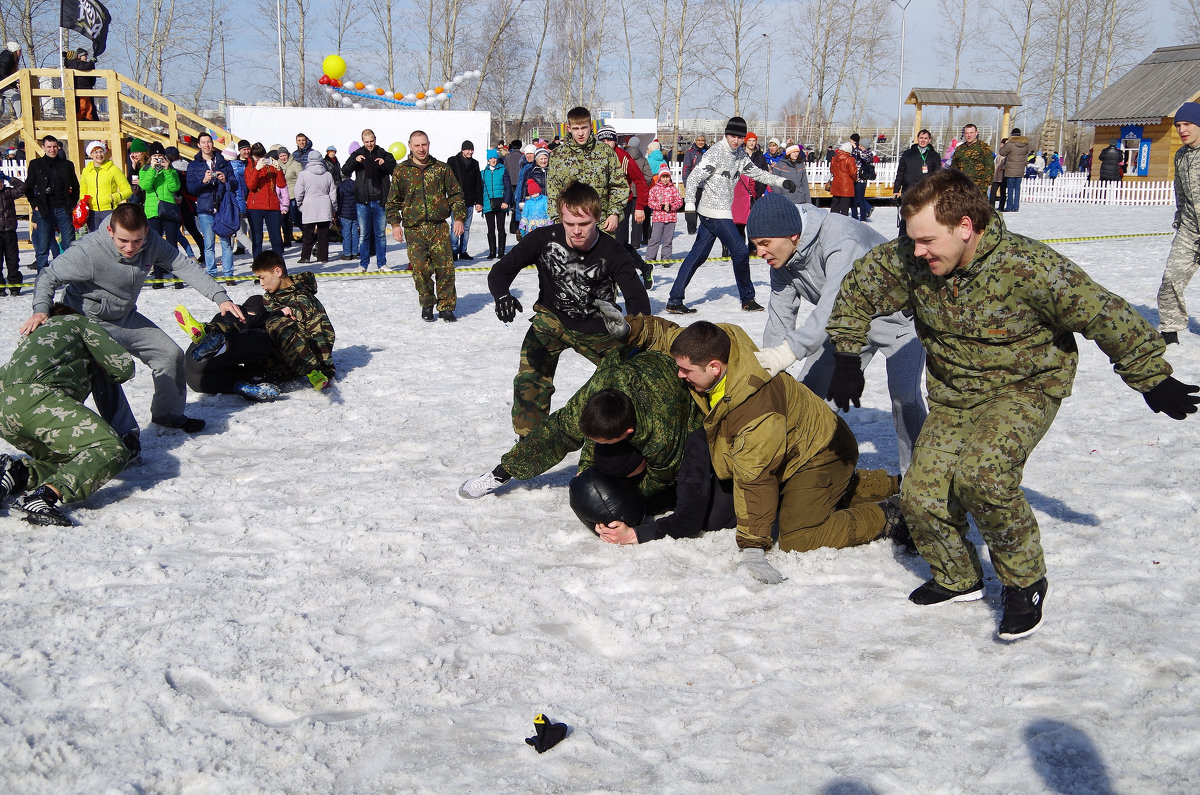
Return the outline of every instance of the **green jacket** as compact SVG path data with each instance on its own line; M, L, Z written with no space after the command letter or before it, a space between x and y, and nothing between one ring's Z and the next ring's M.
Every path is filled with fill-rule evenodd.
M153 218L158 216L158 201L176 202L175 195L181 188L180 172L169 165L162 169L144 168L139 171L139 186L145 193L145 203L144 208L147 218Z
M703 420L715 475L722 480L732 480L738 547L771 548L772 527L777 516L782 485L831 442L836 426L836 416L827 404L785 372L770 378L754 356L757 347L741 327L730 324L718 324L731 338L731 350L727 367L724 397L710 409L707 395L690 392L697 407L706 415ZM669 353L670 346L682 329L672 322L653 316L628 316L631 330L627 343Z
M595 444L584 437L579 428L579 420L585 404L595 394L604 389L616 389L629 396L634 405L637 421L630 443L646 457L647 469L639 484L640 491L648 497L673 484L679 470L687 436L701 425L701 415L677 373L675 362L670 356L655 352L641 352L627 358L616 350L604 358L593 375L568 402L525 436L501 460L503 467L516 479L527 480L549 470L571 452L582 448L579 465L580 473L591 466Z
M264 296L264 305L268 310L277 311L289 306L292 310L294 319L299 326L301 336L321 361L322 365L332 367L332 354L335 341L335 331L322 304L315 296L318 286L313 272L304 271L290 274L294 286L280 289ZM296 373L303 376L307 373Z
M989 145L980 139L976 139L974 143L960 143L954 151L951 166L965 174L983 193L987 193L992 183L995 170L995 159Z
M549 213L555 222L561 221L557 206L558 197L571 181L583 182L595 189L601 199L601 225L608 215L623 216L630 190L629 183L615 151L591 135L584 144L576 144L570 136L558 146L552 154L548 170L546 191Z
M82 401L91 391L90 365L93 360L102 367L114 383L122 383L132 378L134 367L131 355L96 322L81 315L65 315L50 318L18 343L8 364L0 367L0 395L13 386L21 384L39 384L50 387L77 401Z
M401 224L406 228L428 222L444 222L448 217L465 222L466 212L462 190L447 165L429 156L427 163L424 167L417 165L411 155L395 167L386 204L386 219L391 224Z
M1040 242L1007 231L1000 216L994 213L982 232L973 260L945 277L933 276L924 259L915 258L912 241L904 238L878 245L857 261L843 282L826 330L838 352L858 354L865 344L871 317L904 310L913 312L918 336L926 350L930 401L956 408L972 408L1002 390L1039 391L1059 401L1070 394L1078 357L1074 332L1095 341L1113 362L1115 371L1130 387L1145 393L1171 373L1161 336L1123 299L1094 282L1080 267Z

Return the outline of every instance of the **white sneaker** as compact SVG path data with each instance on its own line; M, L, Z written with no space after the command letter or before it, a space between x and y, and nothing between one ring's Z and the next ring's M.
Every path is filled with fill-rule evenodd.
M490 470L472 479L464 482L458 490L459 497L465 500L477 499L495 491L506 482L498 479Z

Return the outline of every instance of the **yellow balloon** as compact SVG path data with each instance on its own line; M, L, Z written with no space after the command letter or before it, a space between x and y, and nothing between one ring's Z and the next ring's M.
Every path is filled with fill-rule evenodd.
M401 160L406 156L407 150L405 144L400 142L396 142L388 147L388 152L392 154L397 161Z
M326 56L323 60L322 65L325 74L334 79L339 79L343 77L346 71L346 64L343 58L338 55L334 54Z

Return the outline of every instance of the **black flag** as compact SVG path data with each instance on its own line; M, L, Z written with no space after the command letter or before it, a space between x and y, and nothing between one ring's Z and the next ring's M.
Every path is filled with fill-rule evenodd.
M105 6L98 0L62 0L60 26L66 29L75 30L93 41L93 58L98 58L105 50L111 16Z

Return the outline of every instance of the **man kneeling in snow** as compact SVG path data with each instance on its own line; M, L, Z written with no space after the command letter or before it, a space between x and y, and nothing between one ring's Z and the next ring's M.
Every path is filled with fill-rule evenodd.
M571 505L583 521L609 543L637 543L661 538L693 536L707 530L734 526L730 487L717 481L710 465L699 413L675 374L675 365L671 358L659 352L641 352L625 359L616 351L604 358L593 377L560 409L552 413L503 456L500 465L463 484L458 494L465 499L476 499L494 491L512 478L526 480L548 471L572 451L581 449L578 475L571 484ZM673 508L674 514L654 517Z

